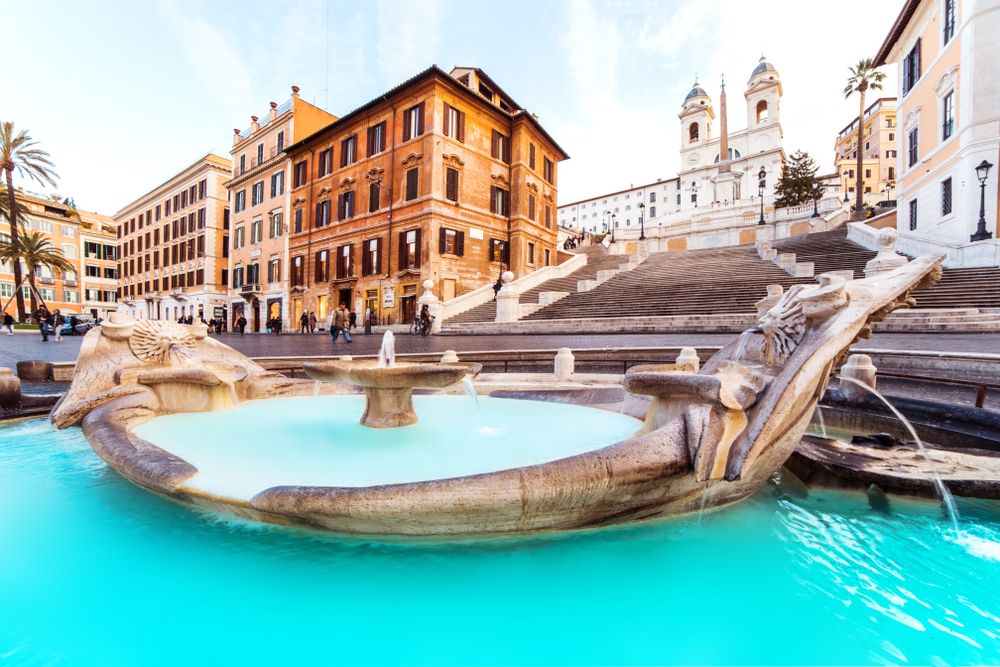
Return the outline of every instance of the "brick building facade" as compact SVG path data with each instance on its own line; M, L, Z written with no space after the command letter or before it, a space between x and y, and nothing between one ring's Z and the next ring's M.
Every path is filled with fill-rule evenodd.
M314 312L322 322L341 301L363 314L370 308L380 323L401 323L414 318L420 282L430 278L438 297L445 300L495 281L501 271L509 267L518 277L556 261L557 164L568 157L533 116L518 105L478 68L454 68L450 74L433 66L286 149L292 169L289 274L292 323L304 312Z

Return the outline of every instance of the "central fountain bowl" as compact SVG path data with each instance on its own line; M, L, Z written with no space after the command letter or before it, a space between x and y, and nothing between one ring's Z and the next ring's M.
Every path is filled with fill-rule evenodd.
M362 387L366 396L365 409L360 421L363 425L375 428L392 428L410 425L418 421L412 402L412 390L417 389L442 389L456 384L470 375L474 376L481 371L481 364L463 363L396 363L386 366L375 360L334 360L319 362L306 362L303 370L313 379L322 382L338 382Z

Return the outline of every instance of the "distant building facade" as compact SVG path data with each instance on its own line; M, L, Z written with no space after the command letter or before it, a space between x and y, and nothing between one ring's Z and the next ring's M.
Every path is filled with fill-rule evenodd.
M114 220L109 216L80 212L81 223L79 248L82 303L81 311L96 319L104 319L117 309L118 271L118 247Z
M229 215L228 192L224 184L232 177L230 159L209 153L165 182L125 206L114 216L119 252L120 299L125 310L137 319L177 320L183 317L211 319L218 316L228 321L228 279Z
M288 289L288 235L291 212L291 170L286 147L334 121L336 117L302 100L293 85L291 98L281 105L273 102L263 119L252 115L250 128L242 131L234 130L232 151L232 178L226 184L232 209L232 226L228 264L230 280L228 295L230 320L234 321L242 315L246 318L248 332L265 332L277 318L284 329L295 328L300 312L289 312Z
M18 191L15 199L28 210L22 221L26 229L41 232L74 268L64 272L42 268L37 273L35 282L42 300L50 310L59 309L67 314L92 313L102 317L115 306L116 282L113 269L109 280L105 280L102 272L98 276L89 275L86 270L87 263L82 261L85 240L95 240L102 245L114 245L114 236L111 218L95 213L77 210L68 204ZM16 306L13 300L15 286L12 264L0 262L0 303L11 315L16 315ZM10 221L5 217L0 217L0 239L10 240ZM21 288L28 309L30 300L30 288L27 281L26 271L22 270L24 281ZM88 295L99 297L100 301L89 301L84 298ZM96 295L89 290L99 290Z
M908 253L947 252L950 266L973 266L1000 265L1000 244L997 239L998 196L997 184L1000 173L1000 52L997 47L1000 30L1000 0L907 0L874 58L876 66L892 64L897 67L899 86L898 116L900 136L897 163L897 227L901 237L897 247ZM992 164L982 189L977 174L977 165ZM981 202L984 210L982 228L979 223Z
M879 201L895 199L896 193L898 124L897 119L896 98L880 98L870 105L864 113L862 160L863 197L866 204L874 206ZM838 133L835 148L835 165L840 176L839 187L853 202L856 185L858 120L856 118Z
M599 234L609 232L612 226L619 230L644 227L647 233L662 226L670 214L679 212L682 208L677 199L683 196L679 188L680 179L675 178L642 185L588 199L568 203L558 206L559 227Z
M436 295L444 301L492 282L507 268L519 276L556 262L558 163L568 157L534 117L515 102L482 69L457 67L449 73L433 66L286 149L291 163L290 313L313 312L322 322L339 302L357 310L360 320L369 310L380 323L403 323L415 317L421 282L432 278Z

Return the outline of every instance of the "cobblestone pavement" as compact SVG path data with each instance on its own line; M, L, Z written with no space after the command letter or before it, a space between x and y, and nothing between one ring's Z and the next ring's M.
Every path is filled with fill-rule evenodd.
M397 353L439 352L454 348L457 352L511 349L556 349L560 347L578 348L681 346L722 346L735 338L735 334L699 333L671 334L506 335L493 336L445 335L424 337L402 334L396 337ZM263 334L245 335L224 334L216 338L250 357L265 356L299 356L345 354L376 354L381 342L381 335L354 335L354 343L348 344L341 340L333 344L328 334L301 335L295 334L277 336ZM995 334L958 333L954 334L896 334L882 333L860 343L858 347L889 349L1000 353L1000 337ZM42 342L38 334L20 333L13 336L0 335L0 366L13 367L18 359L38 359L50 361L73 361L78 353L83 336L65 337L62 342Z

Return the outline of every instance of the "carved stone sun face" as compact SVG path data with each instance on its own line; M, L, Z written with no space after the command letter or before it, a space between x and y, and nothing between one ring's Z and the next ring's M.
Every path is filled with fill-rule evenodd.
M194 345L196 340L187 327L171 321L147 320L140 320L135 325L129 340L129 346L134 355L145 363L160 365L182 365L185 360L194 358Z

